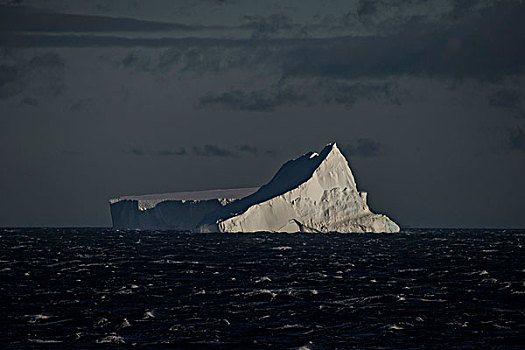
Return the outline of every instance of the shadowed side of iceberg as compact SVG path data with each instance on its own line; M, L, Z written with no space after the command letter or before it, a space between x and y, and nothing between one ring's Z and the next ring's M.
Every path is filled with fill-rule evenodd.
M110 207L113 225L113 229L137 229L141 230L156 229L166 229L188 231L195 231L206 215L217 211L224 206L256 191L259 188L240 188L234 189L201 191L168 193L133 196L125 196L110 200Z
M292 190L308 180L331 151L332 145L327 145L319 154L314 152L309 152L295 159L290 160L281 166L281 167L271 180L265 185L261 186L255 193L224 206L218 210L207 214L201 224L201 230L210 231L215 231L219 228L214 227L219 222L236 215L243 213L251 207L257 204L279 196Z

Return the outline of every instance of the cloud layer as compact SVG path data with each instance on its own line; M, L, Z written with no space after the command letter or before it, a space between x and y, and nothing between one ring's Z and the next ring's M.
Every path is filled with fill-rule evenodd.
M264 155L273 157L277 155L279 152L270 149L266 150L262 150L255 146L246 144L234 146L229 148L210 144L203 145L196 145L189 147L180 147L172 149L152 150L147 150L139 147L135 147L123 153L138 156L150 156L154 157L159 156L187 156L210 157L226 158L230 157L251 156L259 156Z

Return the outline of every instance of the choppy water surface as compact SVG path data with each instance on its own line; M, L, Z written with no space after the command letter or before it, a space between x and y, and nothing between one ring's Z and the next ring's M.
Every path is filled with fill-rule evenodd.
M196 234L173 232L140 232L97 229L1 229L0 234L0 348L27 348L159 347L211 349L284 348L322 349L371 348L519 348L525 345L525 272L524 254L525 230L413 230L391 235L355 234Z

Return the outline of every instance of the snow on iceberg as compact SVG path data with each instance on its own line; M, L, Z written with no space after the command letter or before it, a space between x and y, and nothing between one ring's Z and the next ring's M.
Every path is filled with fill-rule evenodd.
M260 231L279 232L398 232L400 227L385 215L372 213L366 203L366 192L359 192L354 178L347 161L334 142L328 145L319 153L310 152L283 165L269 183L259 188L252 188L173 193L167 194L122 197L110 200L113 227L120 229L164 229L187 230L197 232L256 232Z

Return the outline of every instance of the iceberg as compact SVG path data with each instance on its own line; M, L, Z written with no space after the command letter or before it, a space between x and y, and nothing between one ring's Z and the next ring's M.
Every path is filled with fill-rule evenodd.
M352 172L346 159L334 142L326 146L320 153L310 152L285 163L268 183L259 188L245 188L173 193L137 196L126 196L109 200L114 229L168 229L198 232L322 232L360 233L365 232L386 233L399 232L399 226L385 215L373 213L367 205L367 192L359 192Z

